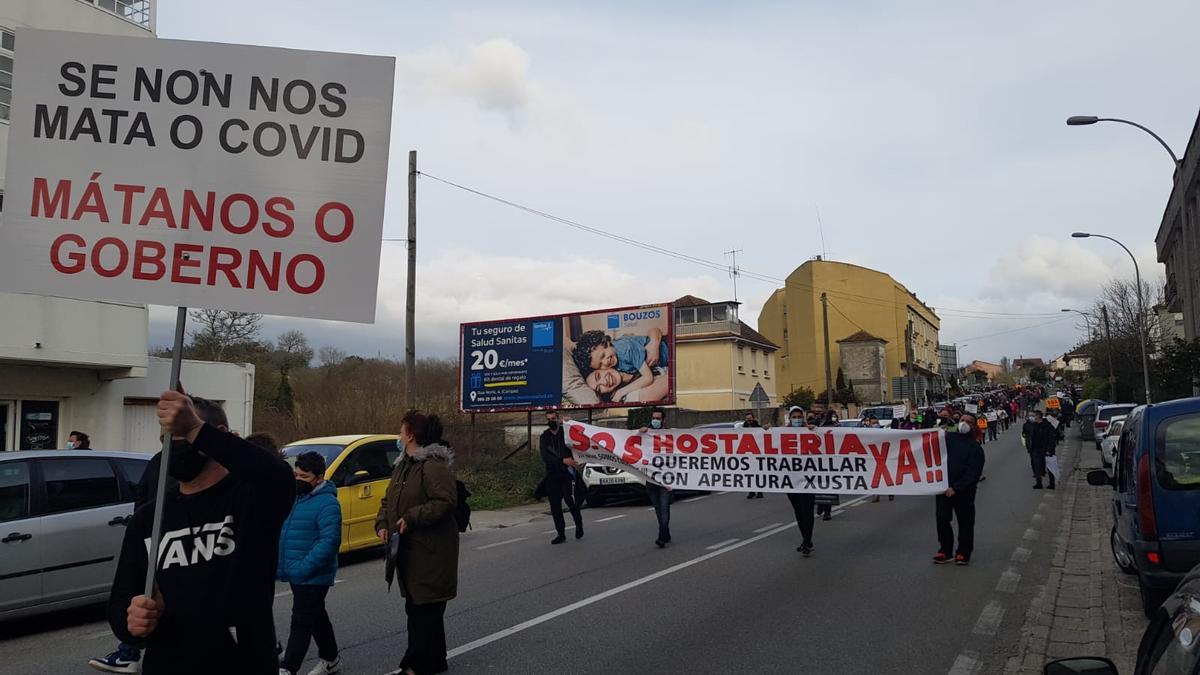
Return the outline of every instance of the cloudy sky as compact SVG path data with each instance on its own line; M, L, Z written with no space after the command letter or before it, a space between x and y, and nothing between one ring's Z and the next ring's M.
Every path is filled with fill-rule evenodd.
M1150 11L1136 3L1101 0L1055 2L692 2L416 3L383 1L214 0L159 3L159 36L396 56L397 68L385 236L405 236L407 151L416 148L423 171L603 230L718 263L734 248L746 270L781 278L816 253L886 271L940 310L943 342L969 343L964 359L1054 355L1072 346L1083 328L1058 309L1088 305L1105 279L1132 273L1127 256L1108 241L1069 239L1070 231L1084 229L1116 236L1133 249L1147 277L1162 276L1152 243L1171 184L1170 159L1148 136L1119 124L1068 129L1063 120L1074 113L1132 118L1154 128L1182 153L1200 103L1190 51L1200 3L1161 1ZM447 357L457 349L458 322L665 301L689 293L718 301L734 294L728 274L622 244L497 204L423 177L419 184L418 354ZM300 327L315 346L331 344L356 354L402 355L406 253L401 243L384 243L376 325L268 318L266 336ZM746 279L738 285L743 319L754 326L772 284ZM151 342L169 343L171 311L155 308ZM979 312L1016 314L1002 318L965 318Z

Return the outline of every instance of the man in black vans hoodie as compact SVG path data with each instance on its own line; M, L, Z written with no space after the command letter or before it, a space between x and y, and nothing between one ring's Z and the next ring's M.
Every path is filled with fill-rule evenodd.
M162 534L153 599L143 595L155 502L138 509L127 529L108 605L109 622L117 636L124 642L144 642L143 675L227 672L272 675L279 673L272 609L280 529L294 501L295 480L287 462L227 432L223 411L214 403L175 392L164 392L157 406L162 431L174 437L167 470L179 485L169 485L165 497Z

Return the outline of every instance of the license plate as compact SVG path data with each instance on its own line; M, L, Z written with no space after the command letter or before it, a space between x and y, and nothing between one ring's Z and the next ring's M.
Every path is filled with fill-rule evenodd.
M627 480L623 477L611 477L607 478L600 478L600 485L619 484L624 484Z

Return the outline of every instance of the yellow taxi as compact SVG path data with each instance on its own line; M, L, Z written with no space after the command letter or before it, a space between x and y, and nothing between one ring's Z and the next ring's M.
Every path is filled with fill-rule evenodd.
M315 438L296 441L284 447L283 452L287 460L294 465L296 456L306 452L315 452L324 457L327 466L325 478L336 486L342 513L342 542L338 553L342 553L382 545L375 533L374 523L391 476L393 465L401 453L397 446L398 435L379 434L375 435L350 435Z

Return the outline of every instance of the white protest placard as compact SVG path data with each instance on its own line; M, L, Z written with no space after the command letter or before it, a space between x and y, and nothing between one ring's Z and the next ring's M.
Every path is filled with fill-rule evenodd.
M0 290L365 322L374 321L390 135L394 58L233 45L19 29L8 152L5 211L0 228Z
M948 459L945 432L939 429L894 431L885 429L837 428L715 429L671 429L640 432L598 427L572 421L565 422L566 442L577 461L618 468L644 481L678 489L749 491L796 493L934 495L944 493L948 486Z

